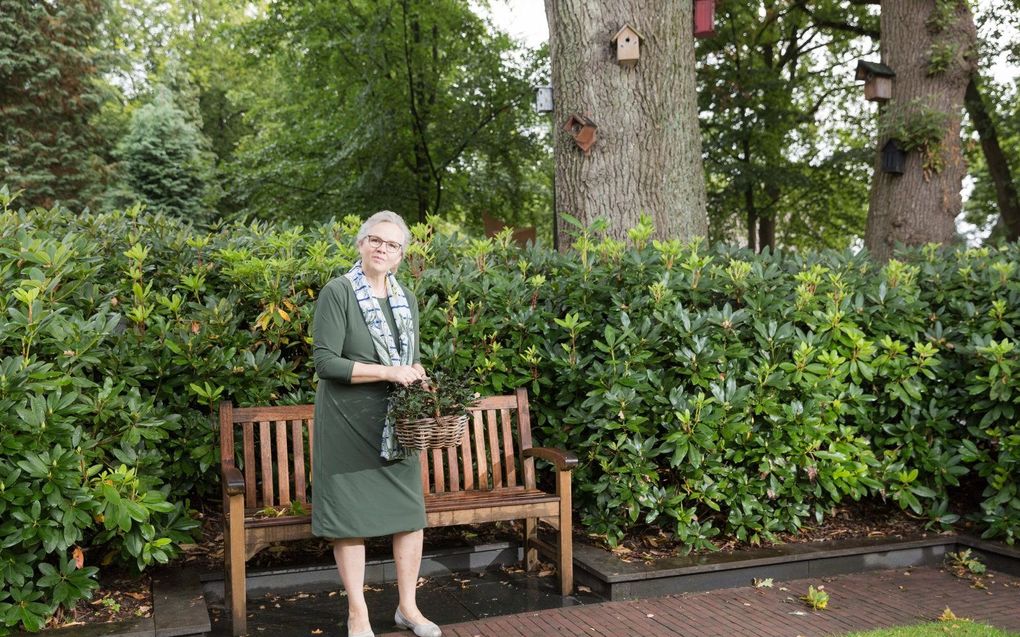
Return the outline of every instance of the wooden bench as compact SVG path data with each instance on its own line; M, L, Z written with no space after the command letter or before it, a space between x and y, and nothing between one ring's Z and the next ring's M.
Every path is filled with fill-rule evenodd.
M537 566L539 548L557 564L561 593L567 595L573 590L571 500L571 471L578 461L573 453L533 446L527 391L519 388L515 394L483 398L471 412L471 418L460 447L421 453L424 495L428 527L524 519L524 556L528 571ZM219 408L224 520L225 599L235 636L246 633L246 561L275 542L311 538L311 450L314 439L313 405L239 408L226 401ZM541 490L536 483L535 458L547 460L555 469L555 494ZM538 519L547 519L558 532L555 544L543 542L538 535ZM268 510L284 511L283 515L259 515Z

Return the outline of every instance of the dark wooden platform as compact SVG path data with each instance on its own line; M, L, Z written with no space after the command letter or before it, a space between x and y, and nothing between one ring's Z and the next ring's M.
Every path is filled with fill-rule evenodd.
M609 602L531 612L442 626L445 637L544 637L555 635L618 637L735 637L810 637L845 634L853 631L933 621L948 607L959 617L965 617L1020 634L1020 578L995 572L987 580L987 590L975 589L970 583L936 567L919 567L775 582L772 588L741 587L701 593L689 593L638 600ZM827 610L813 612L797 598L806 593L809 585L822 586L831 596ZM407 637L407 632L387 632L389 628L375 627L379 637Z

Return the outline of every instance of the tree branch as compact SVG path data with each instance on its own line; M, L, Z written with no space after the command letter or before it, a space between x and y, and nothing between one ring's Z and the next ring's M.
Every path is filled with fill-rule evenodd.
M826 29L846 32L865 37L869 37L875 40L880 39L880 32L857 24L853 24L845 20L838 20L821 16L808 5L809 0L796 0L794 5L800 7L811 19L816 26ZM850 4L859 6L872 5L880 5L880 0L850 0Z
M973 124L979 136L981 146L996 195L996 199L1000 213L1000 223L1004 228L1007 241L1016 241L1020 236L1020 201L1007 158L999 143L997 131L980 92L979 77L975 72L966 88L965 104Z

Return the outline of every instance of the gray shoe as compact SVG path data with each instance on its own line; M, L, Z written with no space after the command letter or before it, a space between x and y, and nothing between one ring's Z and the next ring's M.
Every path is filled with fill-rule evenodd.
M371 629L357 633L351 633L348 627L348 637L375 637L374 633Z
M442 630L433 622L428 622L416 624L407 619L398 608L395 613L394 620L395 624L400 628L411 630L418 637L442 637Z

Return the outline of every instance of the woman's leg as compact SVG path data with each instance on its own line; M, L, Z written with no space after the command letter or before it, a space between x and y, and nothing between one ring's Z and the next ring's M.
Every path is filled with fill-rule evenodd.
M394 561L396 566L399 600L399 610L404 617L415 624L429 622L419 610L416 603L416 591L422 555L423 537L423 530L396 533L392 537Z
M360 538L334 540L333 549L336 564L348 598L348 633L355 634L371 630L367 606L364 595L365 561L366 563L364 540Z

